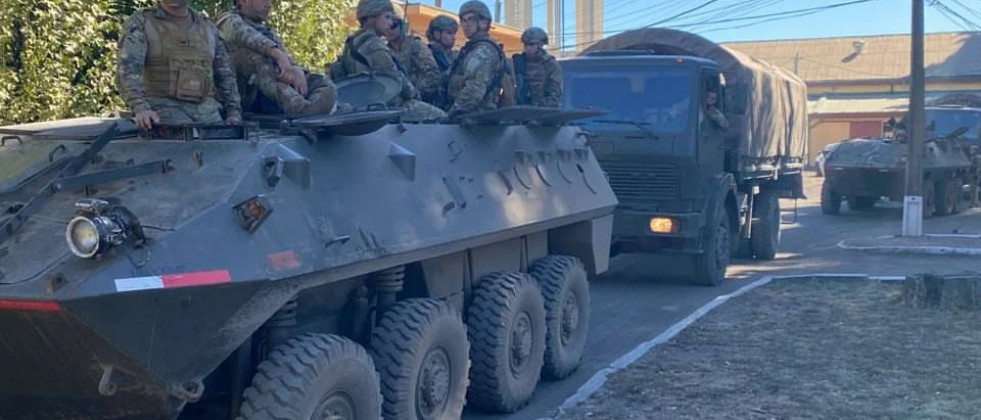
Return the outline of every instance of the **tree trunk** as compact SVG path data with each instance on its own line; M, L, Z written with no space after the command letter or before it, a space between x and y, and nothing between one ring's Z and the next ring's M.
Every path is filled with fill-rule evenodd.
M902 302L915 308L934 308L964 310L973 310L978 309L981 298L981 274L942 276L930 274L906 276L903 289Z

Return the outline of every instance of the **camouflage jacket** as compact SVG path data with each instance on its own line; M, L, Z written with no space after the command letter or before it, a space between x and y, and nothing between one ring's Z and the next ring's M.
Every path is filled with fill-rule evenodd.
M420 97L418 93L392 52L375 31L365 28L361 28L346 39L345 44L336 64L331 66L331 77L336 81L341 78L367 72L371 72L389 74L401 80L402 84L401 98L406 100Z
M541 58L529 58L523 53L513 55L513 60L517 82L517 104L522 105L528 105L544 107L560 107L562 92L562 76L560 67L554 57L543 52Z
M235 10L223 14L217 21L220 34L228 49L232 66L238 78L238 87L241 95L248 103L252 99L255 87L251 80L256 71L279 71L277 63L269 56L273 49L281 49L290 59L291 64L295 65L290 54L284 45L279 35L271 28L259 22L254 21ZM278 72L275 77L278 78Z
M447 49L436 43L429 42L428 47L433 56L435 61L444 77L448 75L450 69L458 54L457 50Z
M432 103L432 99L440 97L440 93L443 82L443 78L436 61L431 52L419 38L406 35L399 44L390 44L391 48L402 69L407 75L414 87L418 90L421 97L428 102Z
M137 11L126 22L120 39L116 75L116 83L119 94L130 109L136 113L153 110L147 100L148 96L144 84L144 72L148 49L146 33L146 23L147 15L142 11ZM198 12L190 10L190 19L196 23L200 22L207 26L210 33L214 38L215 50L213 56L214 94L225 110L225 117L241 117L241 104L235 76L232 70L228 52L218 33L217 27ZM157 3L150 11L149 15L156 19L178 19L171 16Z
M456 115L496 109L498 104L500 85L504 70L505 60L503 52L496 42L486 34L478 34L467 42L460 52L451 69L447 93L452 105L449 110L450 115Z

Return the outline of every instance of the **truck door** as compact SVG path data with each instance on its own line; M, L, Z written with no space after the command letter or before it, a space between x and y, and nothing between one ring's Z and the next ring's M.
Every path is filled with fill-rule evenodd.
M718 70L714 69L703 69L700 73L700 77L696 94L699 102L697 126L698 134L698 149L699 161L704 168L713 172L722 172L725 154L725 138L729 123L724 111L724 91Z

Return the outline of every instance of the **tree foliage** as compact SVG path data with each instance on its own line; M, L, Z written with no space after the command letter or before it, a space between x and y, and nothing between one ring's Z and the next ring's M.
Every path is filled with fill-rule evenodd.
M124 107L115 89L114 76L118 38L124 21L136 11L152 5L155 0L0 0L0 124L35 121L103 113ZM280 33L297 62L317 71L334 58L345 34L351 30L344 18L349 12L355 0L281 0L275 4L271 23ZM214 17L233 6L230 0L192 0L192 7Z

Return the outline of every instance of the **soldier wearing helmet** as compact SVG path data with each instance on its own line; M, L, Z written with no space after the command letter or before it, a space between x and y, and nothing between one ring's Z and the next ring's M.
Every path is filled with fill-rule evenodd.
M285 113L289 118L331 113L335 108L335 87L327 78L320 74L311 73L294 62L278 33L266 23L271 8L271 0L237 0L235 9L222 15L218 20L221 37L226 42L237 77L243 108L247 111L262 113Z
M407 33L407 26L403 17L395 17L394 22L394 28L386 34L388 45L411 82L418 90L422 101L439 107L442 103L442 90L443 80L442 73L433 55L420 38Z
M435 16L430 22L426 34L429 43L428 45L436 61L444 75L448 73L451 66L457 55L457 51L453 50L456 40L456 36L459 27L456 21L451 17L444 15Z
M120 96L134 113L137 127L148 130L155 124L221 123L223 110L225 123L241 123L241 105L235 77L230 65L228 53L215 25L204 16L190 8L188 0L159 0L154 7L135 12L126 22L119 44L119 52L116 71L116 83Z
M462 4L459 13L461 26L468 40L451 67L448 88L449 113L451 117L476 112L497 109L501 93L502 80L505 76L506 58L500 45L488 35L492 19L488 8L482 1L472 0Z
M524 48L523 52L512 56L515 72L517 87L516 101L518 105L527 105L545 107L559 107L561 102L562 88L562 80L561 69L554 57L547 53L544 48L548 43L548 36L542 28L532 27L524 31L521 37Z
M403 119L409 121L439 120L445 118L445 113L440 109L421 101L419 93L392 52L381 38L394 29L394 8L390 0L360 0L357 5L356 14L361 28L346 39L343 50L337 61L330 65L330 73L335 82L346 77L364 73L382 73L395 77L401 81L402 91L389 105L407 109Z

